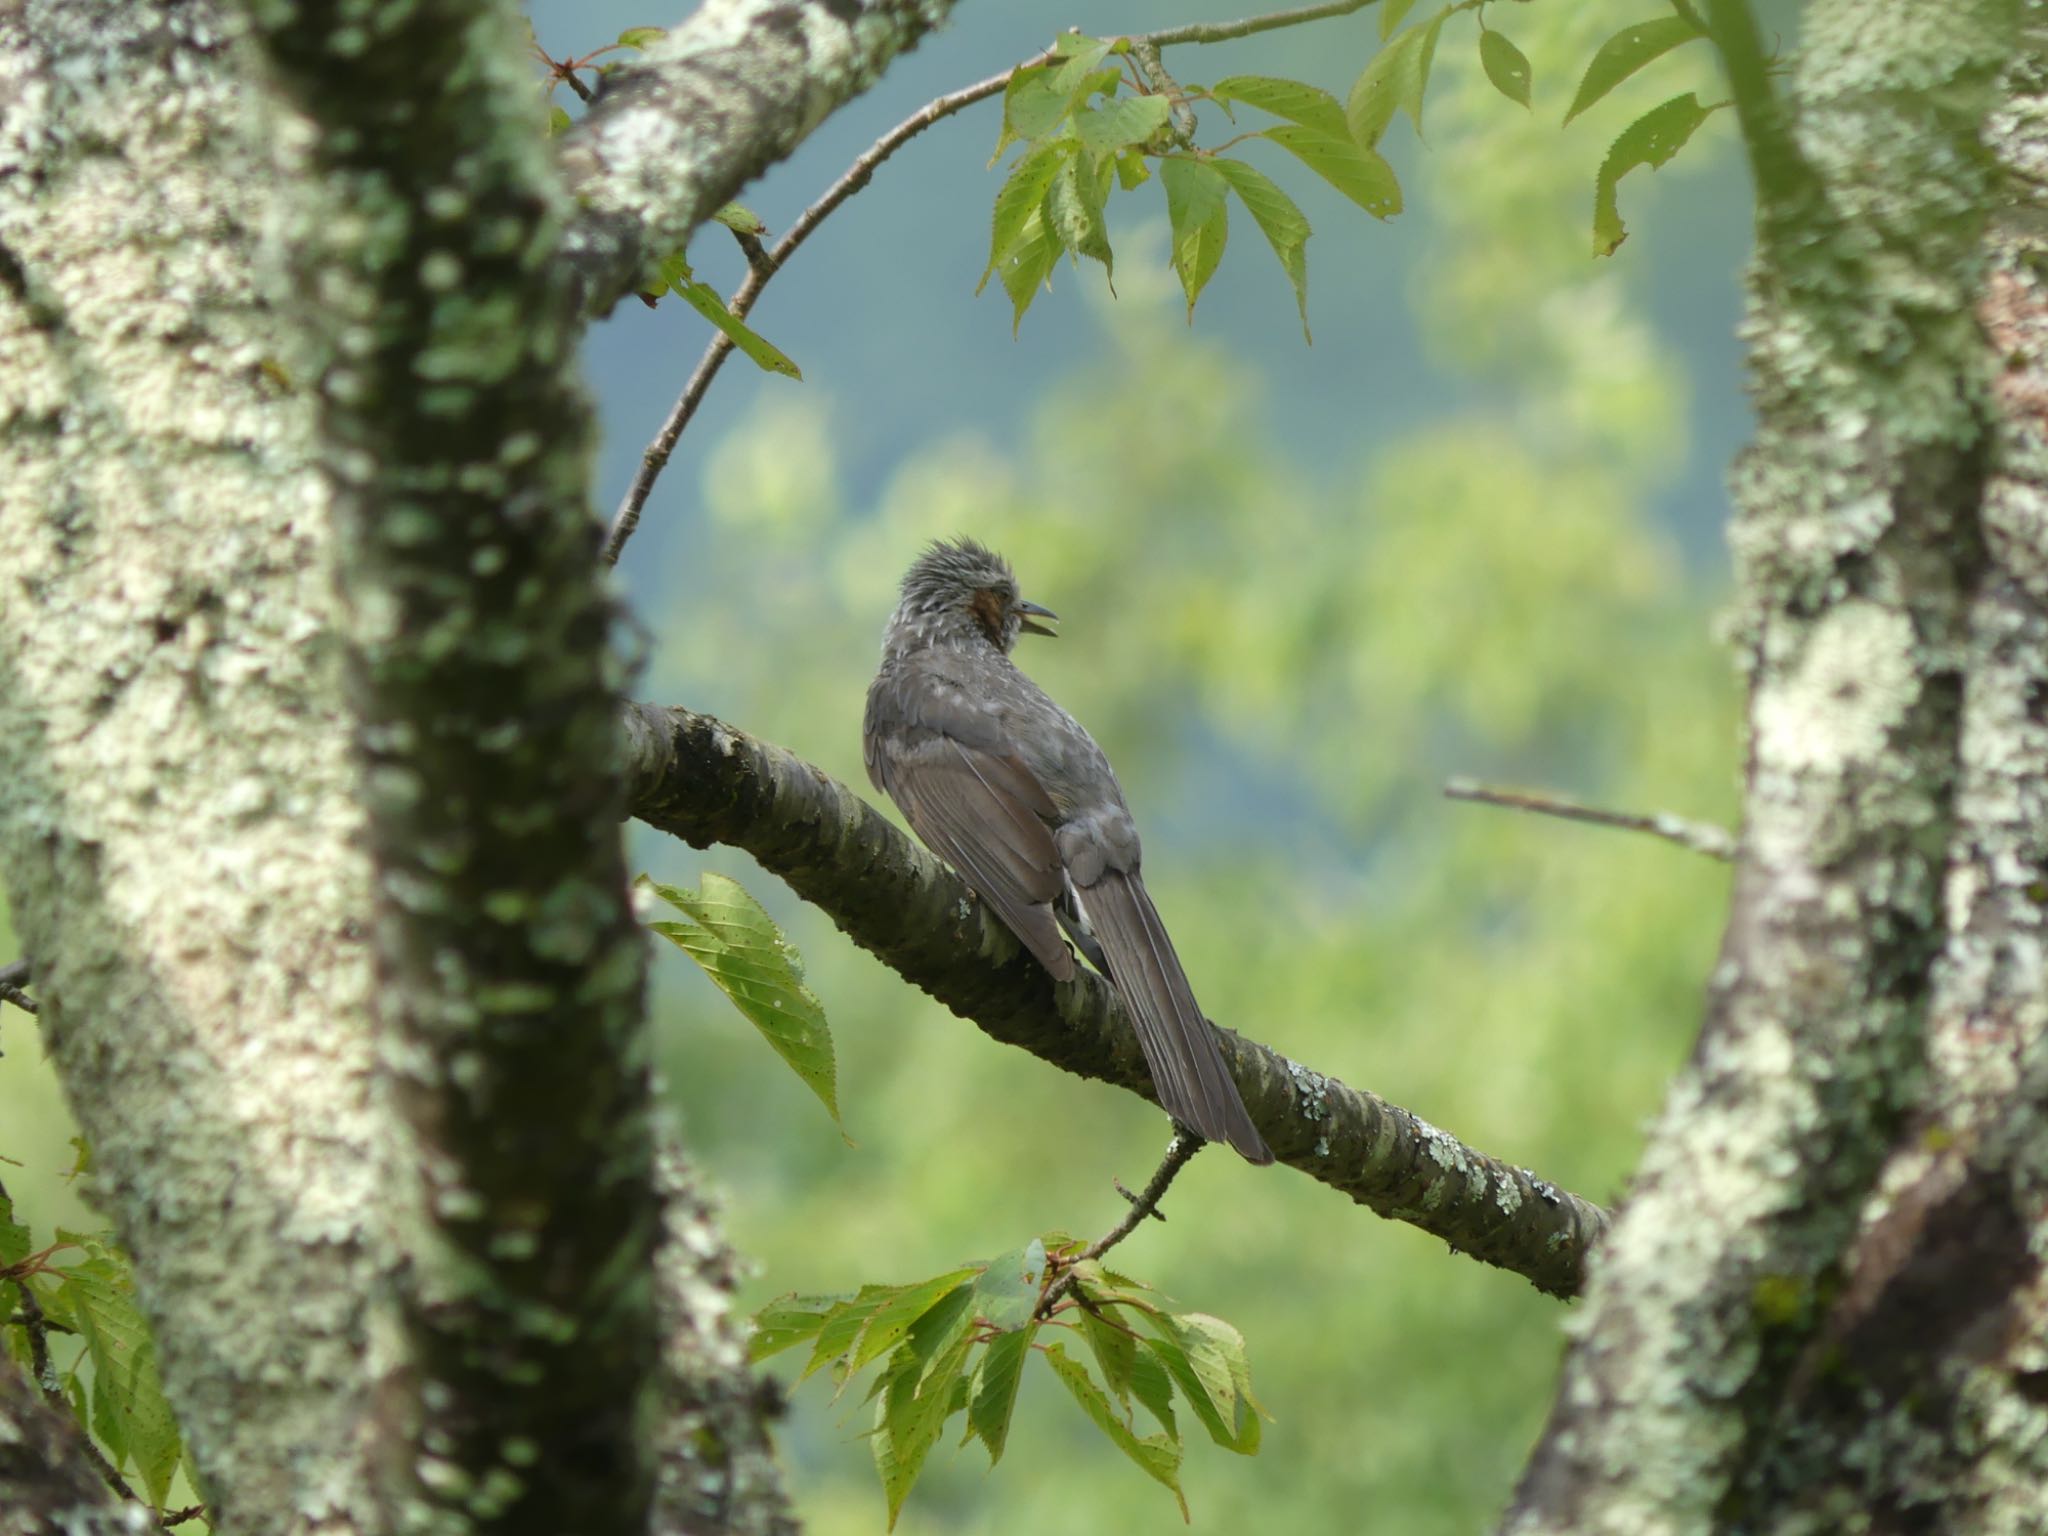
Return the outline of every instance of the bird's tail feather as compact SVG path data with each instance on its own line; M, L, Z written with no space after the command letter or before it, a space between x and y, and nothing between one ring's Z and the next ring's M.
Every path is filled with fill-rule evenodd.
M1253 1164L1270 1164L1274 1157L1249 1117L1210 1025L1199 1008L1166 930L1138 875L1109 871L1080 894L1087 918L1106 953L1112 977L1131 1015L1163 1109L1208 1140L1225 1141Z

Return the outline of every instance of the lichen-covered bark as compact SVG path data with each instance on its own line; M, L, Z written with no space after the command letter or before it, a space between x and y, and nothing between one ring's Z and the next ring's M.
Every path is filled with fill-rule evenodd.
M487 1357L453 1346L453 1370L500 1380L509 1356L570 1327L636 1345L598 1411L536 1449L548 1475L574 1481L579 1446L614 1452L636 1379L655 1371L656 1530L774 1530L787 1518L724 1296L729 1261L709 1210L683 1191L655 1222L630 1016L639 965L620 920L612 707L593 665L607 617L588 579L595 530L580 520L582 411L563 375L580 275L545 259L572 212L554 196L509 28L443 6L393 67L418 76L400 96L359 102L325 55L300 61L302 87L335 131L323 141L268 101L235 15L210 0L0 0L0 871L44 1007L40 1022L95 1153L95 1191L133 1253L167 1381L224 1529L255 1533L378 1530L374 1450L426 1379L393 1305L425 1167L442 1219L476 1236L475 1192L496 1238L475 1251L492 1302L531 1298ZM545 1036L518 965L470 976L477 1054L460 1048L464 1000L383 1042L369 953L373 896L366 804L378 807L387 915L409 900L429 908L400 933L404 1005L451 1003L420 981L420 957L458 918L435 900L469 902L541 960L551 997L573 969L581 994L561 1018L601 1013L596 1036ZM568 1189L552 1154L604 1111L559 1095L595 1083L618 1112L581 1151L628 1151ZM529 1192L612 1238L564 1241L507 1192L508 1176L546 1159L554 1181ZM289 305L256 277L264 241L302 248L318 281ZM350 7L367 31L343 40L344 72L425 12ZM614 1311L578 1316L546 1303L578 1292L574 1270L607 1253L634 1261L628 1273L586 1277ZM760 148L710 134L678 147L677 183L704 187L689 154L756 165ZM349 585L364 691L347 692L335 569L371 566ZM477 1289L455 1284L432 1319L475 1338ZM479 1184L446 1152L461 1140L507 1158ZM381 771L366 791L354 747L366 703ZM528 1244L544 1228L558 1273L542 1275ZM335 546L336 487L354 511L348 542ZM447 1279L439 1246L407 1286ZM583 194L601 205L604 168L584 166ZM663 204L664 241L696 215ZM478 110L422 143L455 103ZM384 1075L413 1086L401 1119ZM468 933L434 958L474 959ZM505 1478L473 1486L486 1513ZM444 660L475 690L451 696ZM735 112L730 137L767 130ZM509 1039L514 1067L481 1059ZM587 1395L589 1362L562 1367Z
M224 1523L238 1532L368 1529L361 1419L381 1357L367 1350L374 1304L394 1257L383 1226L403 1195L389 1123L377 1092L364 947L369 895L329 610L326 497L308 459L308 401L285 377L286 330L257 293L248 262L273 181L215 8L78 0L0 8L0 871L43 1006L38 1022L95 1155L94 1197L116 1220L159 1335L163 1374Z
M312 378L333 502L374 893L375 944L390 1080L416 1149L425 1213L401 1285L409 1368L382 1396L382 1461L398 1530L637 1531L646 1526L654 1482L641 1427L657 1351L651 1266L657 1225L643 1000L645 945L628 903L606 597L588 503L590 414L573 367L580 322L559 245L564 203L507 9L475 0L376 6L256 0L257 32L306 122L306 174L284 231L291 283L314 299L302 318L324 352Z
M595 105L564 141L562 158L579 206L564 249L586 309L604 311L755 175L793 150L832 110L867 89L897 54L912 47L951 12L952 0L707 0L683 24L605 79Z
M2009 1371L1997 1418L1972 1373L2033 1328L2036 1133L2009 1134L2039 1008L2038 910L2043 792L2037 550L2001 510L1999 411L1977 302L1998 285L1987 219L2001 192L1984 129L2020 35L2013 0L1813 0L1792 74L1788 140L1771 146L1774 110L1744 111L1754 150L1798 158L1759 166L1759 248L1748 329L1760 432L1738 475L1738 620L1751 689L1745 824L1731 914L1698 1048L1673 1093L1593 1273L1555 1408L1506 1524L1511 1532L1621 1533L1966 1529L1964 1487L1982 1468L2038 1461L2044 1421ZM2024 1504L1984 1529L2039 1530L2048 1519L2037 1476ZM1764 85L1764 70L1735 62L1737 92Z
M1072 1072L1157 1098L1135 1036L1113 988L1085 968L1069 984L1057 984L956 876L845 786L793 755L691 711L634 704L627 707L634 816L699 847L716 841L745 849L898 973L992 1036ZM1419 1226L1473 1257L1517 1273L1554 1295L1575 1293L1586 1255L1605 1227L1601 1209L1525 1170L1486 1156L1398 1107L1225 1030L1221 1041L1250 1114L1277 1157L1383 1215Z
M724 1238L717 1213L680 1146L664 1145L657 1161L657 1183L663 1198L663 1229L657 1257L657 1292L662 1338L655 1452L658 1476L654 1530L661 1536L722 1532L734 1536L792 1536L798 1528L780 1486L766 1427L783 1412L775 1381L750 1370L745 1340L750 1324L736 1306L741 1266Z
M147 1511L139 1505L122 1506L88 1460L79 1429L68 1410L50 1405L11 1362L0 1358L0 1536L113 1536L152 1529Z

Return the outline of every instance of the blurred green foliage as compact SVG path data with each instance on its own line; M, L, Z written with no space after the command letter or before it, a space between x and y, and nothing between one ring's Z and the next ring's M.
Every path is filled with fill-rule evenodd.
M967 531L1011 555L1026 594L1062 614L1061 639L1026 642L1019 661L1101 738L1147 832L1147 875L1211 1015L1598 1200L1617 1197L1663 1083L1689 1044L1726 894L1722 868L1650 841L1442 802L1437 787L1453 773L1552 787L1614 805L1727 820L1734 813L1735 681L1710 635L1710 599L1643 511L1685 448L1686 375L1640 321L1626 260L1595 265L1585 255L1592 144L1708 62L1671 59L1655 83L1624 85L1565 153L1555 126L1567 93L1616 16L1518 8L1500 18L1532 65L1534 119L1503 103L1474 58L1437 66L1422 190L1436 227L1415 304L1433 350L1473 375L1472 407L1363 464L1339 441L1314 465L1278 454L1256 372L1182 325L1161 229L1138 233L1097 316L1102 341L1005 441L940 439L906 461L873 505L847 503L837 459L860 427L859 403L770 391L740 432L700 447L702 516L678 544L647 693L719 711L861 786L859 711L898 573L926 539ZM691 1140L729 1191L733 1235L761 1265L755 1297L916 1278L1055 1226L1101 1231L1121 1209L1108 1178L1142 1179L1165 1144L1166 1125L1148 1106L997 1047L879 967L740 857L645 838L641 855L663 879L734 872L787 923L834 1025L850 1154L718 997L671 961L661 967L665 1061ZM1253 1462L1192 1449L1183 1473L1196 1531L1365 1528L1411 1536L1479 1530L1499 1507L1545 1410L1567 1310L1285 1170L1261 1173L1215 1151L1197 1160L1118 1262L1244 1332L1271 1425ZM1074 1415L1030 1374L1003 1467L940 1448L902 1515L907 1532L1180 1528L1178 1513ZM783 1438L803 1516L823 1536L876 1530L884 1517L857 1409L801 1390ZM1633 192L1642 219L1666 186Z

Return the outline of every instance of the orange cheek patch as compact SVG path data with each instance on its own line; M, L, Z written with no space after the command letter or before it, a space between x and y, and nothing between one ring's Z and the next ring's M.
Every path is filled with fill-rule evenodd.
M970 603L976 619L993 640L1000 642L1003 626L1004 615L1002 601L993 590L984 589L977 592Z

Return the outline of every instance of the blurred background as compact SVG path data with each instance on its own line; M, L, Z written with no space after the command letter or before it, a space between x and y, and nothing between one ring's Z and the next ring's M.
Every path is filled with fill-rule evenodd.
M1004 295L972 293L985 261L998 107L986 102L915 140L771 284L753 323L803 367L802 384L731 362L658 487L619 571L644 651L640 695L713 711L858 785L862 698L900 570L930 537L971 532L1012 556L1027 594L1062 614L1061 639L1028 642L1019 660L1103 741L1146 831L1147 877L1211 1016L1598 1201L1619 1195L1665 1081L1689 1045L1727 894L1723 868L1649 840L1442 801L1455 773L1726 822L1735 815L1736 681L1711 624L1725 585L1724 470L1747 432L1735 336L1750 212L1729 114L1717 114L1672 166L1621 185L1632 238L1611 260L1590 257L1593 173L1613 135L1651 104L1689 88L1720 99L1704 45L1674 53L1564 131L1558 121L1599 41L1664 9L1641 2L1489 8L1534 65L1534 113L1500 98L1480 73L1470 15L1444 29L1420 143L1403 120L1388 135L1409 211L1378 224L1266 144L1245 149L1312 219L1308 347L1283 275L1241 208L1222 267L1190 325L1170 271L1157 183L1111 200L1117 283L1063 266L1013 339ZM1164 1149L1166 1122L1147 1105L994 1044L882 969L738 854L698 852L635 829L635 867L687 886L707 867L735 875L783 921L833 1022L849 1148L806 1090L676 950L656 952L656 1013L669 1092L754 1275L749 1299L917 1278L1055 1229L1100 1232ZM1244 1332L1269 1424L1260 1456L1240 1461L1192 1433L1182 1478L1197 1533L1349 1529L1423 1536L1480 1530L1500 1506L1546 1409L1569 1309L1283 1169L1260 1172L1219 1151L1196 1160L1121 1264ZM1183 1530L1175 1504L1090 1428L1049 1376L1030 1372L1003 1465L941 1446L901 1517L907 1533ZM967 2L956 19L744 197L778 232L881 132L931 98L1026 57L1067 24L1105 36L1240 12L1155 0L1057 10ZM674 302L622 305L588 345L605 436L597 499L607 517L709 332ZM802 1385L780 1438L800 1514L820 1536L881 1531L885 1518L858 1398ZM69 1125L24 1016L6 1014L0 1089L3 1176L32 1224L95 1225L67 1183ZM1344 91L1378 43L1375 10L1167 59L1183 82L1273 72ZM667 0L536 0L537 36L559 58L664 17ZM700 273L729 291L741 268L724 230L707 228L691 252ZM1234 132L1207 108L1202 142Z

